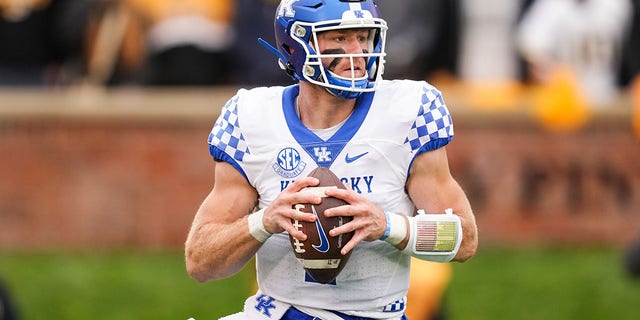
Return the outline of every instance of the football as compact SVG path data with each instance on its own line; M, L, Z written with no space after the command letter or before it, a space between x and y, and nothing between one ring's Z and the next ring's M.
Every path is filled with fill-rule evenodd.
M349 259L351 252L343 256L340 252L343 247L353 236L353 232L333 237L329 236L329 231L352 220L352 217L334 217L328 218L324 216L324 210L348 204L340 199L326 196L324 192L327 188L337 188L346 189L340 180L330 169L323 167L318 167L308 175L316 178L320 181L318 186L305 188L300 192L311 192L316 193L323 198L321 203L317 205L305 203L295 205L294 209L314 214L318 217L315 223L293 220L294 227L307 235L307 239L303 242L290 236L291 245L296 257L302 264L308 275L317 282L325 284L333 281L345 266Z

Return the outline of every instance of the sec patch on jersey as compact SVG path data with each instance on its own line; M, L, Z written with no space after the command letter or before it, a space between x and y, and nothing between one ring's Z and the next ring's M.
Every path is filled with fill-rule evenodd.
M351 221L353 217L334 217L328 218L324 216L324 210L348 204L340 199L326 196L324 191L329 188L335 188L346 189L342 182L330 169L323 167L318 167L308 175L316 178L320 181L318 186L305 188L300 192L313 192L322 197L322 202L317 205L305 203L293 206L299 211L316 214L317 218L315 223L293 220L294 227L307 235L307 239L303 242L290 236L290 242L296 257L302 264L309 276L319 283L329 283L335 279L345 266L349 259L351 252L343 256L340 252L343 247L353 236L353 232L332 237L328 234L331 229L338 227Z

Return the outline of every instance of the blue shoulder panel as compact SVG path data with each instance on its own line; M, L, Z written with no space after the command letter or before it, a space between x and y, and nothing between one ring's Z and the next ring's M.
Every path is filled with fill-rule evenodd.
M405 138L405 143L410 145L412 152L416 152L417 155L423 152L434 150L444 146L452 140L454 133L452 120L449 112L439 91L432 87L424 86L423 91L421 105L415 121L412 126L409 135Z
M240 124L238 118L237 105L239 97L236 95L228 101L222 109L219 117L213 127L208 139L210 153L214 159L227 162L234 166L246 179L246 174L239 164L250 151L240 128Z

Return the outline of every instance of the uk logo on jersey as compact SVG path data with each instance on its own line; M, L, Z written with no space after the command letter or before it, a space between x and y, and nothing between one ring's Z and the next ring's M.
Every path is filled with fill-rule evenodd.
M344 147L346 143L342 142L336 143L321 143L323 144L313 143L303 146L308 155L312 157L316 163L320 166L329 167L335 161L336 157L341 151Z
M273 303L275 299L272 297L262 294L256 298L256 300L257 304L253 307L258 311L260 312L264 315L270 318L271 316L271 309L275 309L276 305Z
M294 148L288 147L279 151L276 162L272 166L275 172L281 176L287 178L293 178L299 175L303 172L306 166L305 162L301 160L300 153Z
M316 147L312 150L314 150L314 154L316 158L318 163L327 162L331 162L332 160L332 152L325 146L321 146L323 147Z

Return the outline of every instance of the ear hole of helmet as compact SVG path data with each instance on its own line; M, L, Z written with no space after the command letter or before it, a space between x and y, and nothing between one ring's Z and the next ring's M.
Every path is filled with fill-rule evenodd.
M288 54L293 54L293 50L289 45L285 44L283 44L282 47L285 50L283 51L290 53Z

